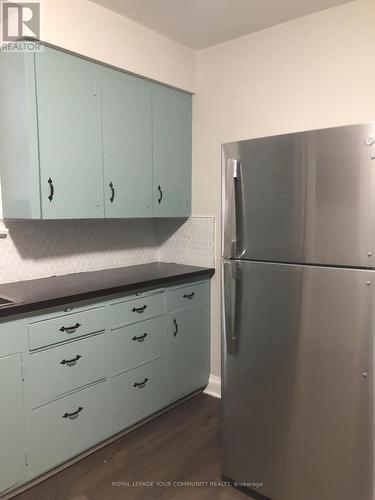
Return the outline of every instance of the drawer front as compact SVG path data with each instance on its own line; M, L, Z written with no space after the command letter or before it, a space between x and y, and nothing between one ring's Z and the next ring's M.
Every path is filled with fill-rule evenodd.
M112 328L123 326L145 320L153 317L162 316L165 312L165 294L162 292L148 296L142 296L133 300L127 300L111 304L110 321Z
M180 288L175 288L171 290L167 290L167 312L172 311L192 306L199 303L210 300L210 281L194 283L186 285Z
M30 395L33 406L44 403L61 395L102 379L106 377L106 368L107 361L106 348L106 337L103 334L63 345L29 355L29 373Z
M159 317L117 329L111 333L110 340L110 351L111 373L114 375L131 369L160 357L166 355L166 317Z
M140 367L115 377L111 381L111 406L113 418L112 429L114 433L119 432L123 429L152 414L168 404L169 398L168 379L167 358L163 357Z
M106 382L102 382L89 388L84 389L76 393L31 411L30 420L30 466L32 473L38 473L52 468L102 441L108 437L107 423L108 413Z
M99 307L79 312L64 315L51 319L29 324L29 346L30 350L34 350L43 347L70 340L93 333L99 332L105 330L105 312L103 307Z

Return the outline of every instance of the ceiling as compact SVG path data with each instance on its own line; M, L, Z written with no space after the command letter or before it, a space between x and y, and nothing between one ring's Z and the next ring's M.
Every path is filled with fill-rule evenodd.
M135 21L171 39L197 50L202 49L300 17L342 4L348 3L353 0L91 0L96 3Z

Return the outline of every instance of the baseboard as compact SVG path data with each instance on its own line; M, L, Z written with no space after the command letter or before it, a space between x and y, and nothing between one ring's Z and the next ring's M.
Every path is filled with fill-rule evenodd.
M213 375L211 375L209 379L209 382L204 392L204 393L217 398L221 398L221 378Z

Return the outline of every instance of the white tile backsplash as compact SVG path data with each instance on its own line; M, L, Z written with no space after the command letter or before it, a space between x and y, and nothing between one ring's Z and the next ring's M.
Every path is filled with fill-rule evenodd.
M172 262L207 267L214 267L215 263L215 219L210 217L196 217L185 220L177 219L159 219L157 222L157 228L158 240L160 247L160 260L166 262Z
M191 218L187 220L175 219L99 220L39 221L5 221L5 225L9 230L7 237L0 237L0 283L32 279L43 277L133 265L156 261L173 262L210 267L214 265L214 218Z

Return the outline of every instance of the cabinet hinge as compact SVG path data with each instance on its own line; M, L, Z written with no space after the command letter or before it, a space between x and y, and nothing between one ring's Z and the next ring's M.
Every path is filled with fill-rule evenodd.
M27 466L29 465L28 456L28 450L26 449L25 448L24 453L25 465Z

